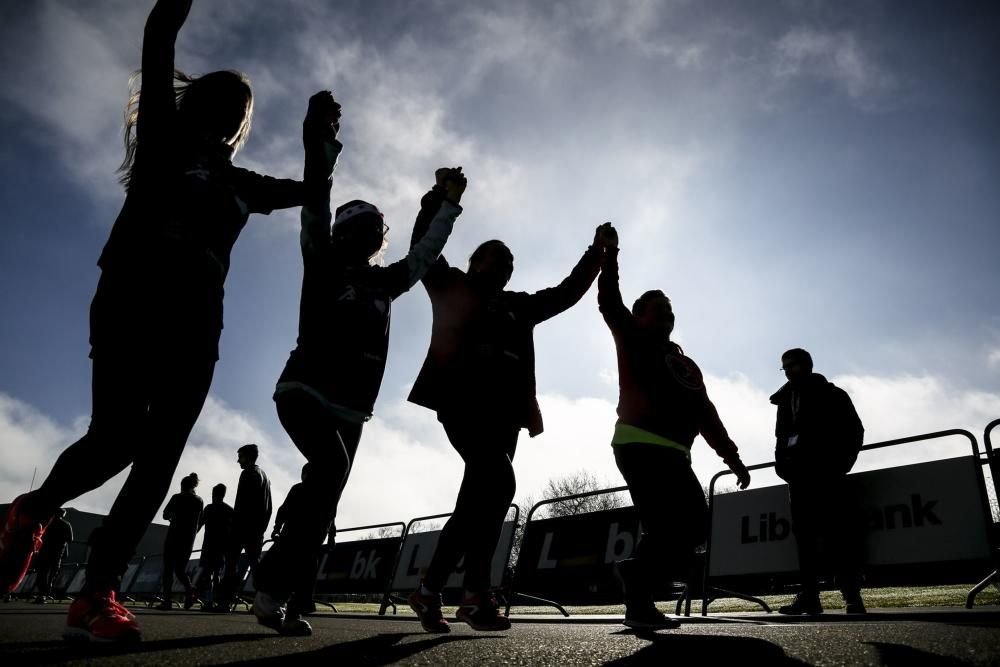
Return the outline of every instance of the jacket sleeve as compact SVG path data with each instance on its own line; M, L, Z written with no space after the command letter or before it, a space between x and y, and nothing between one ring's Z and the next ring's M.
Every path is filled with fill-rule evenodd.
M304 260L324 255L329 249L331 234L332 214L330 206L330 191L334 169L343 147L339 141L330 142L319 139L313 140L307 136L305 143L304 193L305 197L300 216L301 225L300 242Z
M835 395L837 408L836 417L838 424L838 440L836 444L840 453L840 459L839 464L843 473L848 473L855 463L864 441L864 428L856 409L850 397L844 390L837 388Z
M176 496L172 496L165 507L163 513L163 518L168 521L172 521L176 513Z
M136 158L157 160L169 149L172 139L170 130L176 115L176 104L173 85L175 45L178 34L187 17L191 7L191 0L158 0L149 14L144 29L141 62L141 93L139 98L136 128L137 150Z
M624 304L620 289L619 278L618 248L607 248L604 255L600 275L598 279L598 303L599 309L606 323L613 333L618 333L633 325L633 316Z
M410 244L411 250L423 240L427 234L433 221L442 208L445 199L443 187L436 185L421 198L421 207L414 224ZM428 290L443 284L447 278L449 265L443 255L438 254L437 258L427 266L421 279ZM457 207L460 213L461 208L451 204Z
M269 214L274 210L289 208L302 205L306 198L306 187L302 181L291 179L281 179L256 173L245 169L237 168L239 176L237 187L240 198L246 205L248 213Z
M708 396L707 391L703 389L702 394L703 405L699 431L703 438L720 457L726 465L731 468L741 461L737 446L730 437L727 430L723 424L716 408Z
M603 252L595 246L590 246L565 279L559 285L539 291L527 297L525 306L526 314L529 320L536 324L551 318L566 310L578 302L590 287L597 276L601 266Z
M455 221L462 211L461 207L447 200L441 200L439 208L427 227L426 231L422 237L412 245L406 257L386 267L379 274L382 279L382 287L390 297L394 299L411 288L414 284L422 279L435 264L439 258L442 250L453 229Z

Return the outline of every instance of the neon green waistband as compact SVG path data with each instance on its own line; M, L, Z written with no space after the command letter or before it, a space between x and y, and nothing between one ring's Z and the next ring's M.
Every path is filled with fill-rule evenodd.
M690 449L667 438L640 428L624 423L620 422L616 424L614 435L612 441L612 445L618 445L634 443L640 443L657 445L677 450L683 453L689 462L691 461Z

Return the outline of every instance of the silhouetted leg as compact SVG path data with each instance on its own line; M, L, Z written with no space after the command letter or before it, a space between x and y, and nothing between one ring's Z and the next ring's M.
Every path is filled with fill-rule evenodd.
M808 482L797 482L788 484L789 499L792 521L793 532L795 536L799 562L802 594L810 597L818 595L820 575L822 565L821 540L822 520L821 503L829 501L818 494Z
M443 528L433 557L425 575L425 585L431 590L440 591L462 557L466 556L465 588L471 591L480 591L489 588L489 568L509 505L515 493L515 481L511 460L517 437L517 430L510 427L493 427L469 421L443 423L452 444L465 461L465 469L454 512Z
M117 587L137 544L147 529L168 492L171 480L191 430L202 408L210 387L215 361L211 359L193 361L181 358L164 358L153 376L149 378L150 406L143 428L132 435L135 452L132 468L104 523L99 539L95 541L88 565L84 591L88 593Z
M259 589L285 600L292 591L298 593L296 600L300 607L311 601L318 564L317 556L336 514L337 504L346 485L361 436L362 425L341 419L309 394L299 391L282 393L275 401L280 422L296 446L312 466L312 476L305 482L310 496L319 506L315 508L316 525L310 530L302 527L303 533L289 537L287 545L278 545L270 550L260 563Z
M32 497L30 513L49 516L67 502L102 485L132 463L148 409L147 372L142 359L108 352L95 357L92 366L92 417L87 433L75 443L62 452L48 476Z

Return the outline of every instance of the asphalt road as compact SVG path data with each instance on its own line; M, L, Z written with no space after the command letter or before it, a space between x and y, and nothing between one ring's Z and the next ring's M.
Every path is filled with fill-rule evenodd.
M178 611L166 612L139 610L145 641L131 646L71 645L60 640L66 606L60 604L41 607L23 603L0 604L0 665L68 664L98 661L102 664L130 664L209 665L235 663L288 664L303 661L355 666L398 664L467 665L618 665L658 663L700 667L719 664L776 666L781 665L1000 665L1000 610L897 612L878 611L860 619L833 612L816 621L752 614L687 619L679 629L638 636L610 617L569 619L522 617L508 633L478 633L456 622L450 635L425 635L415 621L324 615L311 618L315 633L309 638L283 638L258 625L248 614L217 615Z

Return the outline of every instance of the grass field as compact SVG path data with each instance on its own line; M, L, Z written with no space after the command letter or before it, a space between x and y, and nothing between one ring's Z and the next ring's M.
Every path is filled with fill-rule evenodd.
M968 591L974 584L932 587L864 589L862 593L868 609L891 608L949 606L964 606ZM721 599L711 603L710 613L723 613L760 611L759 606L736 599ZM605 605L601 606L566 606L571 615L585 614L611 615L624 613L624 605ZM379 604L368 603L346 603L334 603L339 613L378 613ZM511 607L511 614L551 614L558 613L553 607L515 605ZM976 606L1000 605L1000 592L994 587L983 591L976 600ZM821 594L821 600L825 609L842 609L844 604L839 592L832 591ZM774 609L793 600L791 595L761 596ZM664 602L658 606L665 612L673 613L674 603ZM405 603L398 606L398 615L413 615ZM692 604L692 613L700 613L700 600ZM455 607L445 607L445 615L454 613Z

